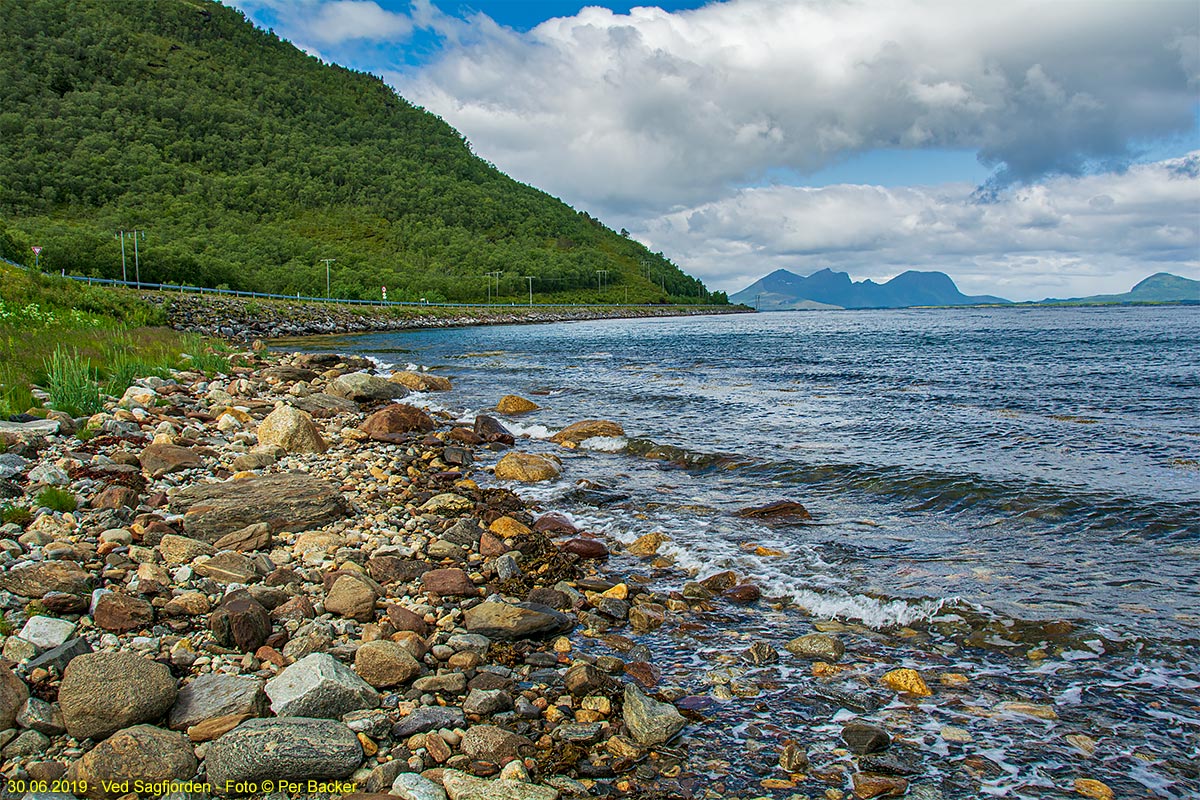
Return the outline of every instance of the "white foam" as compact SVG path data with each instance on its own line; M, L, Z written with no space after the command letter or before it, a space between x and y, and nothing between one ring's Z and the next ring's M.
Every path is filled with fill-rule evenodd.
M555 434L543 425L533 424L529 425L525 425L516 422L504 421L504 426L517 437L526 437L534 439L548 439Z
M578 444L581 449L606 452L621 452L628 446L628 440L623 437L616 437L596 436L583 440Z

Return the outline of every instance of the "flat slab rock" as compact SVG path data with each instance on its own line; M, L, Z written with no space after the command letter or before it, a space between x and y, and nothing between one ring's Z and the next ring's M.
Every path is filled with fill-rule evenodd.
M171 498L170 511L184 515L183 527L188 536L209 543L255 523L267 522L273 531L300 531L318 528L349 516L350 508L339 487L303 473L285 473L220 483L198 484L181 490Z
M558 800L560 793L557 789L516 780L503 779L489 780L479 778L457 770L445 769L442 774L443 786L450 800Z
M489 601L470 608L465 615L465 624L468 631L493 639L510 640L544 637L569 631L574 625L573 618L547 606L531 603L513 604Z
M295 781L340 779L348 776L361 764L364 754L357 736L345 725L334 720L298 718L251 719L212 742L206 754L207 780L219 794L224 794L227 784L242 782L255 783L283 778Z

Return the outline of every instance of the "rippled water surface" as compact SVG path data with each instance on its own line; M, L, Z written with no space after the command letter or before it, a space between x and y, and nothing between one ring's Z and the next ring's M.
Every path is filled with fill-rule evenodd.
M694 573L730 567L759 581L784 607L716 620L708 632L656 636L673 654L664 676L700 694L722 655L756 637L783 642L813 619L839 620L860 651L929 668L971 672L974 695L922 711L923 746L947 758L966 748L963 795L1069 796L1072 776L1097 775L1131 796L1189 797L1200 791L1193 765L1200 756L1196 655L1200 624L1200 313L1195 308L1108 308L812 312L480 328L370 335L328 343L329 348L366 353L394 365L421 364L454 378L453 395L426 399L469 417L509 392L533 398L543 409L507 423L533 437L524 449L550 449L548 434L583 417L618 420L629 437L565 455L564 481L523 492L571 511L580 523L626 542L653 530L671 537L663 552ZM744 743L813 711L795 692L796 678L775 670L764 685L770 711L759 722L744 708L726 719L729 735ZM815 518L811 524L769 527L732 516L740 508L786 498L803 502ZM1061 711L1054 722L962 710L1014 700L1048 703ZM562 499L581 477L622 490L629 499L598 507ZM1102 744L1086 763L1062 736L1088 731ZM935 733L947 724L978 731L975 745L949 744ZM661 575L668 587L688 579L677 571ZM955 796L956 779L946 778L944 796ZM1052 621L1070 622L1065 637Z

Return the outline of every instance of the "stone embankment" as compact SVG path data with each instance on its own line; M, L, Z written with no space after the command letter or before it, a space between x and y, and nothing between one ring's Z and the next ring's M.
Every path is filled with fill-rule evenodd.
M244 340L426 328L437 328L500 324L528 324L566 321L746 313L750 310L741 306L636 306L558 307L522 306L502 307L374 306L242 298L230 296L145 292L142 299L164 307L170 327L231 339Z

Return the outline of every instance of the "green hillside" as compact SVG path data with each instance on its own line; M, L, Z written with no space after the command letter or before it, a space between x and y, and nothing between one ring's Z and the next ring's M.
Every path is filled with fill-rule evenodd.
M146 231L138 243L141 280L312 295L325 294L325 259L330 257L333 295L376 299L383 284L392 299L483 301L489 292L486 273L499 271L498 295L503 300L527 297L525 276L534 276L533 292L546 301L724 302L664 258L535 188L516 182L472 153L468 142L441 119L408 103L376 77L325 64L249 23L241 13L209 0L3 0L0 17L0 256L30 263L30 245L42 245L41 267L103 277L121 277L120 228Z

